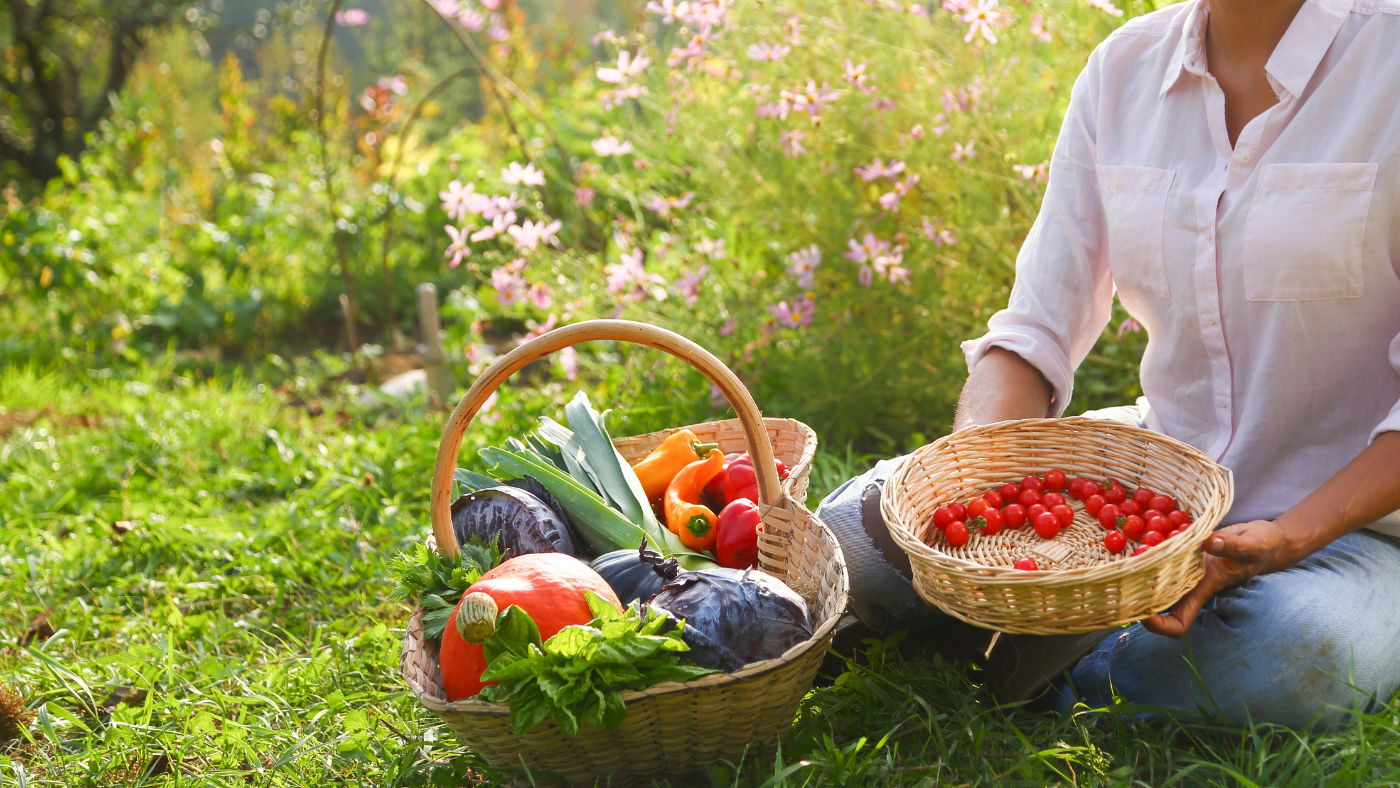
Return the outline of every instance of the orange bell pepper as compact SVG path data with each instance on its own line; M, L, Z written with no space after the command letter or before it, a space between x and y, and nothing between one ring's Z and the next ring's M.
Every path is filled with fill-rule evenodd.
M690 429L682 429L672 434L664 442L635 465L633 469L649 501L654 503L660 501L671 482L679 471L688 465L706 458L710 451L717 448L717 444L702 444Z
M687 465L678 472L667 487L664 498L664 512L668 529L678 535L685 546L697 551L712 548L718 537L717 516L699 502L705 485L722 470L725 457L718 449L713 449L705 459Z

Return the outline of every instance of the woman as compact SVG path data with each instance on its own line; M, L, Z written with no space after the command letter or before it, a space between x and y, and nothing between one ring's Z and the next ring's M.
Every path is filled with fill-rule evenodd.
M1065 711L1080 697L1096 708L1113 699L1301 727L1337 727L1355 710L1375 711L1400 687L1400 445L1400 103L1400 0L1192 0L1128 22L1095 51L1076 85L1056 148L1042 210L1021 251L1009 307L991 318L987 335L964 344L970 371L954 427L1062 413L1070 399L1074 372L1108 322L1114 290L1151 337L1140 368L1144 399L1097 415L1138 423L1194 445L1233 471L1237 497L1223 527L1207 542L1204 580L1163 615L1091 638L1005 638L990 651L1012 650L1009 668L990 680L1009 697L1025 697L1052 674L1074 665L1051 701ZM915 601L869 503L889 469L884 465L829 496L820 512L839 532L852 568L854 608L876 630L937 622L936 611Z

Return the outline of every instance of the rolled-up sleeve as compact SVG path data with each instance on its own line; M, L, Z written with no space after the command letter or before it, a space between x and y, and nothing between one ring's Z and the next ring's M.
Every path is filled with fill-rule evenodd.
M1369 441L1373 442L1382 434L1386 432L1400 432L1400 402L1397 402L1391 409L1389 413L1371 433ZM1397 335L1392 341L1389 347L1389 361L1392 368L1400 376L1400 335Z
M1061 416L1072 395L1074 372L1090 351L1110 319L1114 287L1108 266L1105 221L1096 172L1096 119L1099 101L1099 52L1095 53L1076 83L1051 161L1048 186L1039 214L1017 257L1015 279L1008 306L991 317L986 335L962 344L969 370L994 346L1015 352L1041 372L1055 392L1049 415Z

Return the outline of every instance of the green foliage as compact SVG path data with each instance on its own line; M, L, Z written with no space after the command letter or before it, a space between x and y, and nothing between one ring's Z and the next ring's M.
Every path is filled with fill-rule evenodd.
M389 565L389 572L395 586L388 596L393 600L405 600L423 608L422 626L425 639L439 641L454 608L466 589L480 579L481 575L498 565L503 557L497 546L472 537L467 544L459 545L455 563L449 562L435 549L429 547L426 542L398 555Z
M594 619L587 625L566 626L542 644L540 631L527 612L513 605L498 614L495 633L482 645L488 664L481 679L500 683L483 689L480 696L491 703L509 703L512 729L524 734L549 717L566 732L574 735L580 725L598 725L614 731L628 713L622 698L622 690L640 690L660 683L688 681L717 671L682 662L681 653L690 650L680 636L684 625L638 601L621 611L591 591L585 591Z

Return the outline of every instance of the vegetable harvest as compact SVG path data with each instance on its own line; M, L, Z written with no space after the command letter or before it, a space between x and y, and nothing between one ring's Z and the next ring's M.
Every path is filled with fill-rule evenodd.
M649 501L659 502L673 478L687 465L706 458L710 452L718 448L718 444L702 444L694 432L688 429L681 429L671 435L659 446L633 467Z
M706 459L689 464L678 472L667 487L663 503L667 526L686 546L696 550L706 550L714 545L718 536L716 515L707 507L699 503L705 485L722 470L725 455L714 448Z

